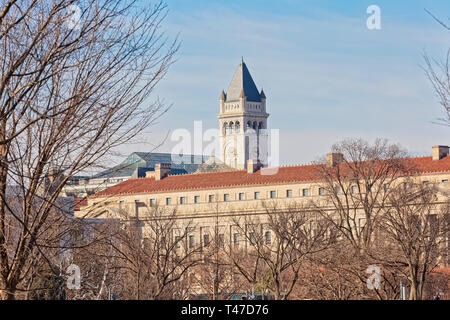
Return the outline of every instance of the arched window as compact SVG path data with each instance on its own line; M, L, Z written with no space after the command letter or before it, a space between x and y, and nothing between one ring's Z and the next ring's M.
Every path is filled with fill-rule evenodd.
M223 133L224 135L228 134L228 125L226 121L223 125Z
M259 122L258 129L263 129L263 123L261 122Z
M246 129L250 129L251 127L251 123L249 120L247 123Z
M253 128L255 131L257 127L257 123L255 120L253 123Z
M234 125L232 121L231 123L230 121L229 128L230 133L233 133L234 131Z
M240 124L238 120L235 124L235 131L238 133L240 133Z

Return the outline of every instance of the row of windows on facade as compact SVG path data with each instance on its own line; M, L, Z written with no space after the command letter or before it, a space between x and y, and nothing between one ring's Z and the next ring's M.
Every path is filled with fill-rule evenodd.
M305 188L306 189L301 189L301 196L305 197L310 195L310 190ZM261 199L261 192L257 191L253 193L253 200L257 200ZM238 193L237 199L240 201L246 200L245 193L241 192L242 193ZM187 204L187 197L183 196L179 198L178 204ZM286 198L293 198L293 190L289 188L286 192ZM269 198L273 199L277 197L277 192L274 190L269 192ZM223 201L225 202L230 201L230 193L225 193L227 194L223 194ZM208 203L216 202L215 195L208 195ZM197 204L201 202L199 195L193 197L193 203ZM165 205L172 205L172 197L166 197ZM324 195L325 193L324 188L318 188L318 195ZM156 205L156 199L151 197L150 202L150 206Z
M272 238L271 231L265 231L263 240L265 245L270 245L272 242ZM196 244L195 235L189 235L187 244L190 249L195 248ZM239 245L241 236L240 233L235 232L232 236L232 241L233 245ZM218 234L217 240L217 244L223 247L225 244L225 237L223 233ZM253 232L249 232L248 236L248 240L251 245L255 244L257 240L255 235ZM211 242L209 234L204 234L203 239L202 246L208 246ZM181 247L182 240L179 236L175 236L175 242L177 248Z
M305 197L310 196L310 189L304 187L301 191L301 196ZM255 191L253 195L253 200L261 200L261 194L259 191ZM286 198L293 198L293 189L286 189ZM245 193L241 191L238 195L237 199L240 201L246 200ZM357 194L359 191L358 186L354 185L355 186L351 186L350 191L353 194ZM183 196L179 198L178 204L187 204L187 197ZM269 198L273 199L277 197L277 191L273 190L269 192ZM318 191L318 195L321 196L325 195L325 188L319 186ZM198 195L193 197L193 203L197 204L201 203L200 196ZM215 202L215 195L208 195L208 202L210 203ZM172 205L172 197L166 197L165 202L166 205ZM230 194L227 193L223 195L223 201L230 201ZM156 198L151 198L149 202L151 207L156 205ZM342 187L336 187L335 192L337 194L342 194ZM384 190L386 191L390 188L389 184L384 184ZM442 179L441 182L444 183L448 183L448 179ZM423 181L424 185L430 182L428 181ZM121 203L125 202L122 200L118 202ZM404 186L405 188L407 184L405 182ZM135 201L138 202L138 200Z
M223 133L225 134L240 133L240 122L238 121L234 122L230 121L232 122L225 122L223 125ZM253 124L250 120L249 122L248 120L246 128L256 130L263 129L263 122L259 122L253 121Z

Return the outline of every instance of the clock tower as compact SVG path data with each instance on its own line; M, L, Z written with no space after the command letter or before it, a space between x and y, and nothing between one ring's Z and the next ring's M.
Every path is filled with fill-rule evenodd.
M242 59L235 72L227 91L222 91L220 98L220 111L218 115L220 132L220 150L221 160L227 165L237 169L246 169L248 159L267 159L267 147L261 147L262 143L267 144L267 137L263 129L267 129L267 119L269 115L266 111L266 97L263 90L259 92L252 78L246 65Z

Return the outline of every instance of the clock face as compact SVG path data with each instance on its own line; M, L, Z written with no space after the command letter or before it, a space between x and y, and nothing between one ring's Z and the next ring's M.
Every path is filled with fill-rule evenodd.
M226 153L228 158L233 159L235 157L236 153L236 149L234 147L230 146L229 148L228 146Z
M224 150L224 154L225 160L224 158L226 164L231 165L234 161L236 157L236 149L231 141L230 141L225 145Z

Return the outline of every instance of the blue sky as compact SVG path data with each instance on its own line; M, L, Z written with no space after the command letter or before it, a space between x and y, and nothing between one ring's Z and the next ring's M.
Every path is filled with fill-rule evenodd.
M221 89L226 89L242 55L258 88L263 87L267 97L267 107L269 114L268 127L280 129L280 164L307 163L328 152L332 143L347 137L361 137L371 141L380 136L399 143L416 155L430 155L432 145L449 143L450 129L432 123L443 114L421 67L424 51L439 59L443 59L450 44L450 35L424 11L424 7L446 21L450 15L450 1L365 1L361 0L329 1L294 1L288 0L266 1L217 1L167 0L169 14L163 26L168 36L179 35L182 43L176 62L154 93L174 105L157 125L145 133L147 144L127 146L124 152L149 150L162 139L166 131L181 128L192 130L194 120L202 120L204 128L217 127L218 99ZM367 30L367 7L373 4L381 8L381 30ZM157 150L168 153L173 145L168 141Z

